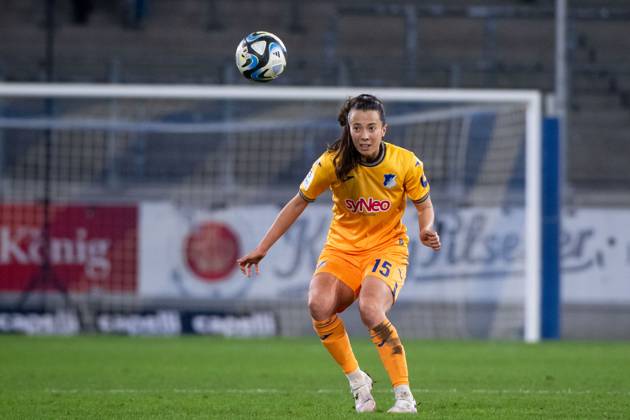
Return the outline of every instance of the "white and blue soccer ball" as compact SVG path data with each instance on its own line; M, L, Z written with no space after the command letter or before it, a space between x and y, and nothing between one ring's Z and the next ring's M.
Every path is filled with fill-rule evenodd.
M236 51L236 64L241 74L248 79L258 82L268 82L274 80L285 70L287 62L287 51L285 46L279 37L269 32L261 31L257 31L246 36L238 45Z

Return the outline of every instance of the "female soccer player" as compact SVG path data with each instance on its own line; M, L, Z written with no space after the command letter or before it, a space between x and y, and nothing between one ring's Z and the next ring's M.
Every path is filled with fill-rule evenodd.
M283 208L256 248L238 260L242 272L249 277L253 268L259 274L259 263L271 247L288 229L311 202L327 188L332 189L333 217L325 245L320 255L309 288L308 305L315 329L322 343L347 376L358 413L375 411L376 405L371 393L373 380L360 369L351 347L343 322L337 315L358 299L361 319L368 329L393 386L395 403L388 413L417 413L416 403L410 390L405 352L397 331L386 315L396 300L405 280L408 262L408 237L402 220L407 198L411 199L417 209L421 243L437 251L441 246L439 237L433 228L434 213L429 195L429 184L423 170L423 164L412 152L384 141L387 128L383 103L374 96L364 94L346 100L339 113L338 120L342 128L341 136L316 161L300 186L299 192Z

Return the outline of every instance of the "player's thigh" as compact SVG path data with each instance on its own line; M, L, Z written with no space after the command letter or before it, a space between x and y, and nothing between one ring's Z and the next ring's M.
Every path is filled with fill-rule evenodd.
M308 306L312 317L317 320L322 320L327 319L336 313L341 312L350 305L352 304L355 298L355 292L347 285L332 274L327 272L320 272L314 274L310 282L308 298Z
M367 276L363 281L359 297L359 310L362 321L368 328L372 328L385 320L387 312L391 309L394 302L390 289L386 283L380 278L372 276Z

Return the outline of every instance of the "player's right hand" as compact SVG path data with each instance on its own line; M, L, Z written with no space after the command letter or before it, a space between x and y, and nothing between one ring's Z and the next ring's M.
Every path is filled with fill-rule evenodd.
M256 249L255 250L242 257L237 259L240 269L245 276L249 277L252 273L252 264L255 268L255 273L256 275L260 274L259 266L259 262L265 257L266 253L265 253Z

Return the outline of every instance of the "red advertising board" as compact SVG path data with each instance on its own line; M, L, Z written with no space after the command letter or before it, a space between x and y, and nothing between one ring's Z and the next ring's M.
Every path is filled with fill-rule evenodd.
M19 205L0 205L0 291L50 290L63 289L72 292L88 292L101 291L117 293L135 293L137 289L137 259L138 213L136 206L51 206L49 213L49 235L44 234L44 211L42 206L31 204ZM47 252L51 270L43 270ZM47 272L47 276L42 276L42 272Z

